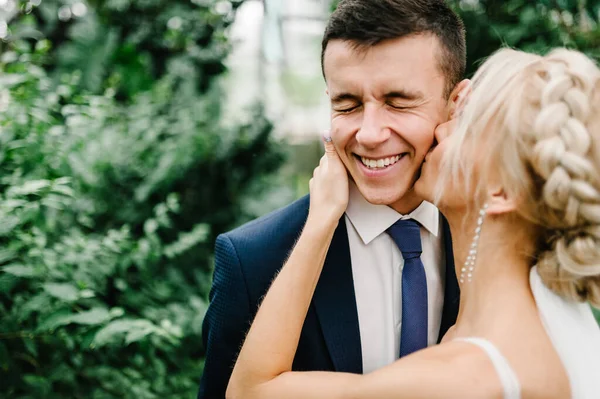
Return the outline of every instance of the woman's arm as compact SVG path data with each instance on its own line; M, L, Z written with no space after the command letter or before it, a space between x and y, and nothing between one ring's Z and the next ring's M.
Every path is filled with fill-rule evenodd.
M424 399L457 397L464 398L489 398L501 393L501 387L489 359L477 348L461 342L452 342L418 352L381 369L367 375L327 372L291 372L292 365L305 317L318 281L335 228L347 205L348 186L346 172L331 144L326 143L327 153L316 170L311 185L311 201L309 215L306 225L290 257L272 285L263 301L247 336L230 379L226 396L230 399L391 399L399 398Z
M311 196L309 214L302 233L290 257L270 288L262 303L245 341L233 371L227 391L227 397L248 399L258 386L278 376L291 369L303 324L335 230L346 208L348 200L348 182L347 173L331 142L325 142L326 153L322 158L319 166L315 171L310 183ZM266 396L260 395L261 399L271 397L276 398L289 397L285 395Z
M392 364L365 375L334 372L297 372L287 371L262 383L246 387L239 391L239 395L230 398L259 399L437 399L459 398L464 399L500 399L504 397L504 391L493 365L487 356L480 348L468 343L455 341L429 348L415 353Z

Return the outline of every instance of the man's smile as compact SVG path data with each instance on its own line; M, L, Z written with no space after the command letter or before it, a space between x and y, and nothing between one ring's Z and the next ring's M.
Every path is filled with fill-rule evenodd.
M402 153L400 154L394 155L375 158L360 156L356 154L353 154L356 158L360 160L363 165L370 169L382 169L386 168L395 164L408 153Z

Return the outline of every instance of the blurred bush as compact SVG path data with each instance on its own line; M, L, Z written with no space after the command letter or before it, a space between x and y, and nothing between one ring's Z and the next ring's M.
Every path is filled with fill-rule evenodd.
M506 1L484 0L447 0L461 16L466 26L467 50L467 74L471 76L485 58L502 46L506 46L536 53L544 53L555 47L564 47L573 48L586 53L596 60L600 59L600 0L510 0Z
M171 0L66 2L60 1L24 2L9 24L10 32L2 46L0 86L0 331L0 397L37 398L127 398L194 397L202 368L201 326L210 282L212 244L216 234L255 215L246 212L245 199L261 194L265 178L282 163L282 154L270 137L271 127L258 106L253 123L233 128L222 128L221 94L214 80L224 71L223 60L229 49L225 32L240 2L204 0L186 1Z

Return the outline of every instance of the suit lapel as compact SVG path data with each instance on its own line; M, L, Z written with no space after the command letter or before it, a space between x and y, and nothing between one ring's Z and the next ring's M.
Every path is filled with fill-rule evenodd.
M313 299L326 344L334 366L335 370L341 372L362 373L362 358L359 326L351 264L351 260L345 218L342 217L335 232Z
M345 218L341 218L335 233L314 295L313 301L326 344L335 370L341 372L362 373L362 355L358 319L351 264L351 260ZM439 343L450 327L455 324L459 307L460 292L455 272L451 235L446 219L442 215L442 223L446 261L446 275L444 304L438 342Z
M447 220L442 216L441 216L446 257L446 277L444 303L438 343L439 343L450 327L455 324L458 313L459 306L460 292L456 275L454 261L451 236L449 226Z

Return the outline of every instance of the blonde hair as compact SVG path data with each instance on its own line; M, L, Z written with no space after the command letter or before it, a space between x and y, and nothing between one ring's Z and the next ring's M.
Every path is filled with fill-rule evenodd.
M444 158L437 195L438 200L447 182L465 175L473 179L475 187L466 187L468 193L473 189L477 198L481 198L490 174L494 172L509 195L522 200L517 211L519 216L538 226L535 259L540 275L547 286L562 296L600 306L600 188L598 147L600 138L600 71L593 61L581 53L564 49L556 49L544 57L504 48L491 56L478 71L473 80L473 91L463 111ZM484 153L486 157L475 172L473 155Z

